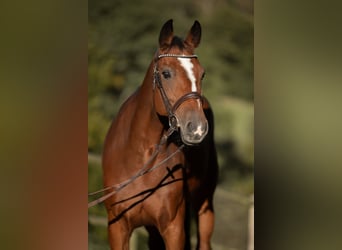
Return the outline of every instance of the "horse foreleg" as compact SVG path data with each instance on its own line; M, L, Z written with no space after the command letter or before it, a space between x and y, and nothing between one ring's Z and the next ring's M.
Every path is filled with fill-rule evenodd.
M175 218L162 230L161 229L161 234L164 240L166 250L183 250L185 245L185 236L184 223L185 209L185 205L182 205L178 210Z
M198 238L197 249L200 250L210 250L211 248L210 240L214 229L214 213L213 208L212 199L206 199L202 205L201 206L197 216L198 216L197 221L198 219Z
M129 250L129 245L130 231L127 230L127 226L123 225L123 221L117 221L109 226L108 229L108 236L111 249L112 250Z

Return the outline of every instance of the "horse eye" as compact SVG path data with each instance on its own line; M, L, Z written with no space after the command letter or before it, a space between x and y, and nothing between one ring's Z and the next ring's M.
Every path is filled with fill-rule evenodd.
M166 70L162 72L163 77L166 79L171 78L171 75L169 71Z

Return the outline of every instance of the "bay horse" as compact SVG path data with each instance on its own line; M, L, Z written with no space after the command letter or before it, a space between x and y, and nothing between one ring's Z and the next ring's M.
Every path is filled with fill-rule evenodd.
M202 250L211 249L210 240L214 227L213 197L217 181L218 169L216 152L213 135L214 131L213 114L208 101L202 94L201 86L204 70L194 52L201 40L201 24L195 21L185 40L173 35L173 22L171 18L162 27L159 37L159 47L150 64L142 85L122 105L106 136L102 159L104 187L120 186L120 190L104 201L108 215L108 236L111 249L118 250L129 250L129 238L135 228L145 226L149 234L148 242L150 249L164 249L173 250L190 249L189 219L191 214L195 216L197 223L197 248Z

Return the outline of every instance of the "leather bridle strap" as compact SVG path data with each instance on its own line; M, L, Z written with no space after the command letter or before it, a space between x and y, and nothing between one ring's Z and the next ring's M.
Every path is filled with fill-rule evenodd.
M191 92L184 95L176 101L174 105L172 106L163 87L158 69L157 68L157 61L161 58L166 57L187 58L197 58L197 55L189 55L169 54L161 54L157 56L156 55L155 61L153 75L154 73L153 82L153 88L154 90L156 84L159 90L165 107L168 114L169 124L171 130L176 131L178 128L178 121L175 112L182 103L189 99L197 99L202 100L202 96L199 93L195 92Z
M155 63L154 72L154 87L156 84L161 94L162 98L163 101L169 117L173 115L172 111L172 107L167 96L165 91L162 85L159 72Z
M173 113L178 109L180 105L189 99L200 99L198 100L202 101L202 96L197 92L191 92L189 93L188 93L184 95L176 101L177 102L173 105L172 109L172 113Z
M157 60L158 59L165 57L170 57L185 58L197 58L198 56L194 54L195 55L189 55L173 54L161 54L157 56Z

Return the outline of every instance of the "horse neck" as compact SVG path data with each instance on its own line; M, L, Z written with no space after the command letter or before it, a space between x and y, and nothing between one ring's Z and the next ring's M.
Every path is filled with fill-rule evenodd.
M138 92L136 109L134 117L134 121L135 131L137 132L136 136L141 139L147 142L154 144L159 143L161 137L164 129L162 123L161 123L155 110L154 104L153 83L153 67L154 65L152 61L145 76L144 80Z

